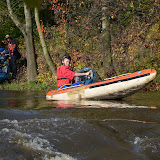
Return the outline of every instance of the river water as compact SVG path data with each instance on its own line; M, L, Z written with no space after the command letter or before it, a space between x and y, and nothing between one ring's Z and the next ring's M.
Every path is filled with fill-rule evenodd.
M14 91L0 91L0 160L156 160L160 159L160 93L138 93L119 101L46 101L44 92L36 92L30 91L26 92Z

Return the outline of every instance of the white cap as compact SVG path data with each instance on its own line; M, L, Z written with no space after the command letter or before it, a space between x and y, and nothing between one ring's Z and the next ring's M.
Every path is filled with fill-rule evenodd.
M5 38L6 39L10 38L10 36L8 35L6 35Z

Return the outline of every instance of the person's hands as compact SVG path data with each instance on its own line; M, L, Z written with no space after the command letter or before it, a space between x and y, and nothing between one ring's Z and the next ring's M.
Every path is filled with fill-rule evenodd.
M90 72L86 72L86 76L90 75Z
M5 51L1 51L3 52L0 52L0 55L3 56L4 56Z

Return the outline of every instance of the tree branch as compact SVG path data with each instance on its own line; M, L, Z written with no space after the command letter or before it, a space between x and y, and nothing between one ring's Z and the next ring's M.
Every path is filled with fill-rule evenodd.
M6 0L7 4L7 6L9 13L10 18L11 18L16 25L21 31L25 36L26 32L26 31L23 24L21 23L16 15L16 13L15 15L11 6L11 1L10 0Z

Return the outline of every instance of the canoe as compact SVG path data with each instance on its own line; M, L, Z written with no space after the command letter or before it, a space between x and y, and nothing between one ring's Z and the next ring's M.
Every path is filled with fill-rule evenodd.
M129 73L105 79L101 81L85 85L70 86L70 87L62 89L52 90L47 93L46 98L48 100L65 100L84 99L100 99L104 100L115 99L121 99L137 92L144 87L149 83L155 78L157 73L155 69L149 68L151 69L147 69L139 71L133 73Z

